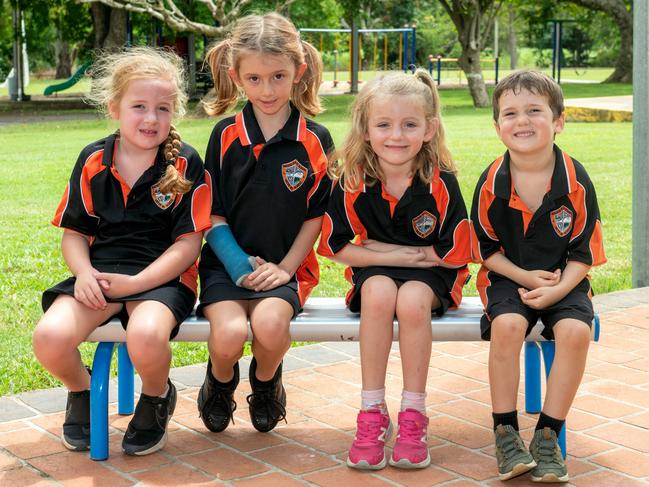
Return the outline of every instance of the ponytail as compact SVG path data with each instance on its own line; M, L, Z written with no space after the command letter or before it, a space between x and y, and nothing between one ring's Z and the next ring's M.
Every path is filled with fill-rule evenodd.
M182 144L180 134L172 124L163 149L164 158L167 165L166 169L158 184L160 191L164 194L183 194L189 191L192 186L192 182L183 177L175 166Z
M214 84L214 97L203 102L204 109L210 116L217 116L222 114L233 108L239 97L239 91L235 83L230 77L228 72L229 68L233 66L232 61L232 41L228 38L212 46L206 55L204 63L209 65Z
M438 121L438 128L432 139L422 147L427 156L432 156L433 160L437 163L441 170L455 174L457 174L457 169L447 145L444 126L441 117L441 106L438 91L435 82L428 72L422 69L417 69L414 74L415 78L425 85L431 91L434 116ZM431 170L426 170L425 165L422 165L422 177L428 180L433 174L425 174Z
M299 111L310 116L315 116L323 111L318 93L322 79L323 64L320 56L317 50L307 41L301 40L301 44L304 55L304 62L306 65L306 69L302 77L292 90L291 97L294 104Z

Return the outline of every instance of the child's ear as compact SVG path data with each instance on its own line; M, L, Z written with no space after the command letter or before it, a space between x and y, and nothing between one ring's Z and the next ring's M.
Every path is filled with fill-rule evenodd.
M560 133L564 130L565 126L565 112L562 112L560 116L555 119L554 119L553 123L554 127L554 133L556 134Z
M236 69L232 67L228 69L228 74L231 79L237 86L241 87L242 83L240 78Z
M498 136L502 140L500 133L500 129L499 125L497 121L494 121L494 127Z
M299 83L307 68L307 63L303 63L298 66L297 66L295 78L294 77L293 83L295 84Z
M119 103L114 100L110 100L107 105L108 111L108 113L112 119L117 120L119 119Z
M439 119L437 118L433 118L427 121L427 129L424 136L424 142L430 142L437 132L439 128Z

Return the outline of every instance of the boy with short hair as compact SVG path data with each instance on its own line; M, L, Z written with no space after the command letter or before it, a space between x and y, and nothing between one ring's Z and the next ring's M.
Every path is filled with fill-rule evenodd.
M583 166L553 144L555 135L563 130L565 122L563 98L560 86L546 75L535 71L524 70L512 73L498 84L493 95L493 108L496 132L507 148L505 154L497 159L483 172L476 186L471 213L474 260L483 264L478 274L477 285L485 310L481 323L483 339L490 339L489 372L499 477L506 480L531 470L532 480L539 482L567 482L569 477L557 440L583 375L591 334L593 311L588 273L591 267L605 263L600 217L594 188ZM545 327L542 335L556 341L556 355L548 382L545 400L528 452L518 432L516 404L520 372L519 357L523 341L540 316Z

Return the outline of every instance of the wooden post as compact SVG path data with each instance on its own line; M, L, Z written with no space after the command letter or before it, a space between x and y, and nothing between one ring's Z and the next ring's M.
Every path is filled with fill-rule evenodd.
M647 2L634 2L633 15L634 26L633 57L633 147L632 236L632 287L649 287L649 142L647 136L649 129L649 29L646 22L649 17L649 7Z

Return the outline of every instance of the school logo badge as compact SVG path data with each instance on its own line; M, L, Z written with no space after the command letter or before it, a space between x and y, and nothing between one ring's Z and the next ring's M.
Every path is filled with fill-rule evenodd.
M164 210L168 208L175 200L175 194L166 194L162 193L158 185L157 184L151 187L151 192L152 198L156 205L160 208Z
M552 225L556 233L561 237L566 236L570 231L572 227L573 219L573 213L565 206L561 206L560 208L551 212L550 216Z
M292 192L298 189L306 180L308 172L307 168L301 164L296 159L290 162L282 164L282 174L284 182L288 189Z
M428 237L433 231L435 227L437 219L434 215L427 211L424 211L419 215L412 220L413 229L418 236L422 238Z

